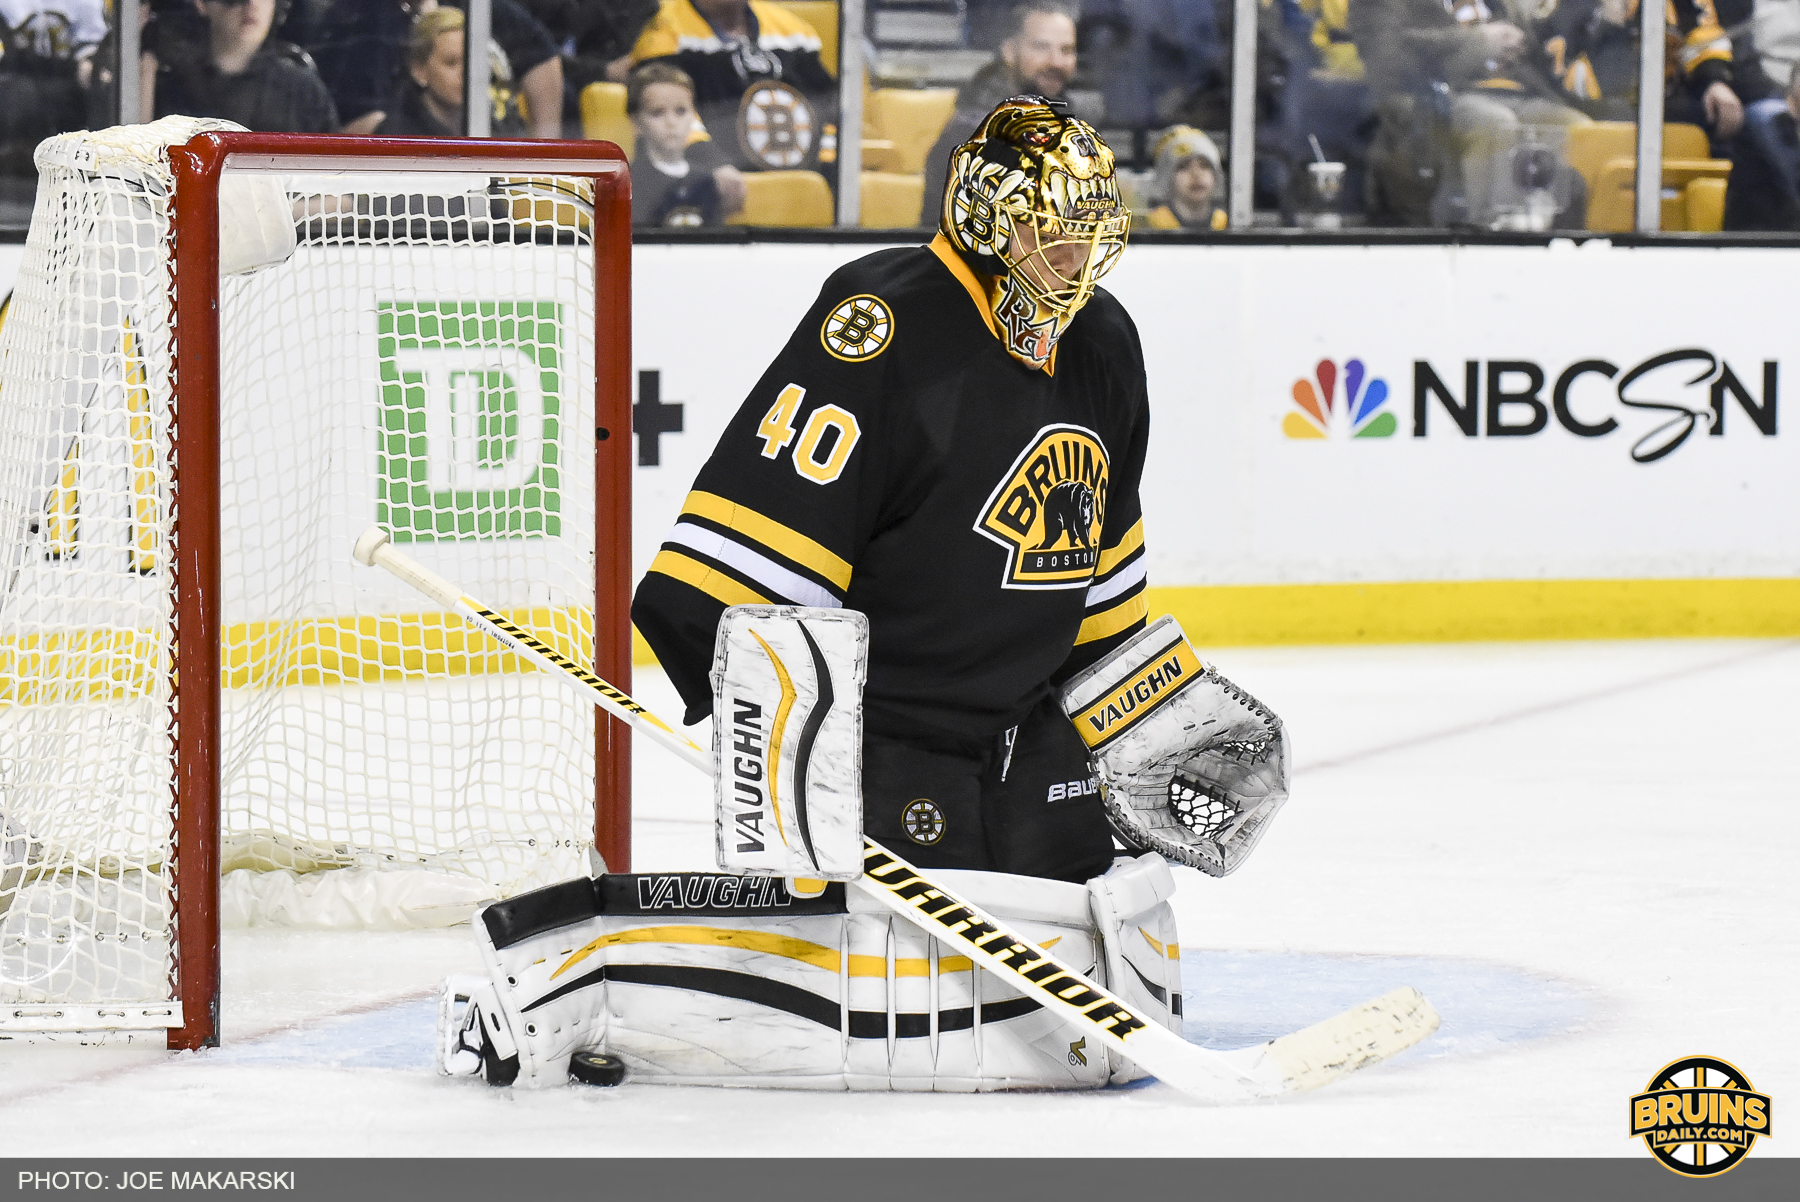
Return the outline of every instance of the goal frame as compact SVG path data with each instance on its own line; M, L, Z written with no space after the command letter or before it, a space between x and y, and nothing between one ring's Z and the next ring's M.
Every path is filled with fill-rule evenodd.
M607 142L474 139L386 139L213 131L167 151L173 177L173 418L174 641L171 725L175 732L173 798L174 996L182 1005L182 1025L168 1029L167 1046L182 1050L218 1045L220 990L221 695L220 428L219 182L226 169L277 172L361 171L394 174L458 171L585 177L593 181L595 466L594 671L604 678L630 688L631 476L631 224L628 162L618 147ZM596 708L594 843L611 871L630 870L630 727Z

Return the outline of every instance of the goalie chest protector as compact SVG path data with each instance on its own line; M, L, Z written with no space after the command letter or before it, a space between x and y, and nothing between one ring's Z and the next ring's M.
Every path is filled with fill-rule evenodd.
M871 254L836 271L722 435L636 596L631 614L683 695L690 723L710 713L709 671L717 623L725 605L762 602L852 607L870 618L870 656L865 699L867 729L893 736L987 736L1014 726L1052 687L1142 627L1144 612L1139 484L1148 432L1144 369L1136 329L1118 301L1100 289L1059 340L1047 371L1028 369L1004 351L985 284L941 237L929 246Z

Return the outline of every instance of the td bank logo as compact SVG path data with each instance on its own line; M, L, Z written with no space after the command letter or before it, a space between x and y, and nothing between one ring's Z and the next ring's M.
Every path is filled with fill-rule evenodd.
M381 302L377 316L381 416L376 519L393 532L396 542L560 535L560 421L564 339L561 306L548 302L408 302Z

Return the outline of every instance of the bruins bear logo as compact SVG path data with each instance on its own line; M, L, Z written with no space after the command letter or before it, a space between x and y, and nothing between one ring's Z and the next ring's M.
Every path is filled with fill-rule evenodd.
M1079 480L1065 480L1054 486L1045 498L1045 539L1034 550L1051 550L1066 535L1071 545L1092 546L1090 534L1094 516L1093 492L1085 483Z
M1002 585L1008 588L1086 588L1097 567L1109 476L1109 459L1104 446L1095 432L1069 424L1043 427L1011 466L985 504L974 530L1008 550Z

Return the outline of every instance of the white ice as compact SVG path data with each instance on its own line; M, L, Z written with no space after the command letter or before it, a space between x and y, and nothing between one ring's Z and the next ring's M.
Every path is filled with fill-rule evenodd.
M998 1146L1044 1155L1648 1155L1627 1133L1627 1102L1665 1062L1693 1053L1723 1057L1778 1099L1800 1093L1800 766L1791 741L1800 725L1800 642L1667 641L1359 648L1220 649L1219 666L1286 717L1298 752L1294 797L1246 868L1224 882L1178 871L1190 1039L1237 1046L1293 1029L1400 984L1417 984L1444 1015L1441 1033L1409 1053L1309 1095L1237 1108L1199 1108L1157 1083L1092 1093L981 1096L834 1094L633 1086L518 1092L435 1077L430 1066L433 984L445 973L476 968L469 931L332 935L261 929L225 933L223 1047L196 1054L85 1047L0 1047L0 1154L526 1155L967 1154ZM635 868L710 868L711 836L706 781L642 741L636 752ZM658 709L675 709L666 679L640 671L635 692ZM1757 1144L1757 1157L1788 1152L1782 1141Z

